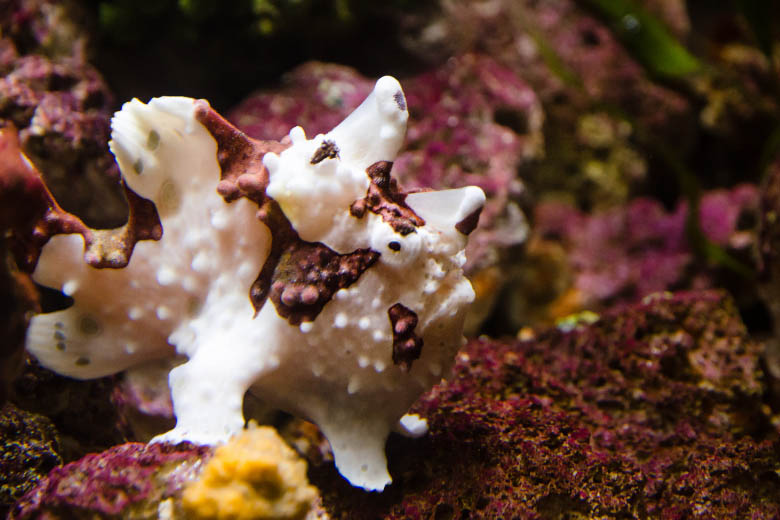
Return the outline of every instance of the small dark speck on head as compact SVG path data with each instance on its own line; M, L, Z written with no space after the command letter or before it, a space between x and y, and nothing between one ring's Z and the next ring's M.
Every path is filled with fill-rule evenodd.
M394 99L400 110L406 110L406 102L403 94L401 91L397 91L394 95Z
M85 357L80 357L76 359L75 364L78 366L85 366L90 364L90 359Z
M310 164L317 164L325 159L334 159L339 157L339 149L335 142L327 140L324 140L320 146L315 152L313 156L310 161Z
M66 345L65 343L60 341L56 343L56 349L60 351L62 351L66 350Z
M401 245L399 242L395 241L392 241L388 243L388 248L396 252L401 250Z
M141 158L140 158L136 160L136 161L133 165L134 170L137 174L141 174L143 171L143 163Z

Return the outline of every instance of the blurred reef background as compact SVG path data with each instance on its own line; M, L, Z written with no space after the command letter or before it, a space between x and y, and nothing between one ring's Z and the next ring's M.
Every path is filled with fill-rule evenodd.
M0 145L0 517L27 518L552 518L744 518L780 518L780 4L769 0L237 0L7 0L0 2L0 128L18 130L18 145L42 173L59 203L95 228L122 226L128 211L108 143L110 115L132 97L179 95L203 98L251 137L280 140L296 124L312 135L330 129L359 104L382 74L396 75L405 89L410 116L407 139L392 171L404 187L437 188L479 185L489 197L478 228L471 236L465 269L478 295L466 330L470 341L459 354L452 377L421 398L412 410L429 420L430 433L419 440L391 436L387 452L394 483L381 495L352 488L335 472L328 444L312 424L264 409L248 395L247 413L275 426L287 446L267 435L252 462L266 481L237 473L231 485L272 492L231 513L222 506L191 506L231 494L202 477L224 455L205 448L141 444L173 421L166 392L128 375L82 382L52 374L23 352L24 332L30 313L68 305L63 296L34 286L14 247L13 235L30 232L29 187L8 175L13 147ZM307 477L285 471L297 455L308 462Z

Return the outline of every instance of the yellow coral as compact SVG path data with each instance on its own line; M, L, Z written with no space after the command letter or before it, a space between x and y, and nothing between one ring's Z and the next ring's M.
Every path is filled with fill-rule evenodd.
M306 463L282 440L274 429L269 427L251 427L216 450L214 455L205 466L199 480L192 483L183 491L182 504L188 518L230 520L255 520L259 519L290 520L304 519L318 493L308 482L306 475Z

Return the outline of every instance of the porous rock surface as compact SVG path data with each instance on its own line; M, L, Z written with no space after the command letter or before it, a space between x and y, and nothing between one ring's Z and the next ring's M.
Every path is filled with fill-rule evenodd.
M45 171L48 185L65 208L78 214L93 226L106 227L120 225L125 219L126 205L119 187L119 173L108 150L109 123L113 99L99 72L88 63L86 32L77 20L82 16L76 4L46 0L9 0L0 9L0 126L13 125L20 130L20 141L23 149L33 161Z
M516 290L507 295L506 320L518 328L528 323L549 322L582 309L600 310L620 302L634 302L651 293L670 289L703 288L721 285L729 279L711 265L703 265L689 235L688 204L681 201L671 212L655 199L641 197L632 200L626 204L588 214L560 201L543 201L534 208L533 219L535 224L522 261L512 267ZM746 264L752 264L752 252L757 239L752 223L758 219L759 190L751 184L741 184L729 189L712 190L703 194L699 202L698 215L703 236ZM748 285L744 279L739 284Z
M393 482L382 494L365 493L338 476L324 438L313 426L298 422L284 436L309 459L309 479L323 493L317 514L322 518L571 518L775 518L780 512L780 479L777 475L778 434L767 416L763 402L764 383L758 357L762 346L749 338L731 300L719 291L658 293L637 304L618 307L601 315L596 323L533 331L522 340L473 339L459 354L451 379L424 395L412 409L428 421L430 433L416 440L392 435L387 448ZM129 517L141 510L133 503L159 504L163 489L178 489L157 472L165 460L187 465L205 453L181 446L127 444L57 470L18 504L15 518L28 518L32 511L57 511L61 514ZM67 485L66 475L75 476L79 486ZM157 509L147 507L145 514L157 514ZM113 508L117 496L122 507Z
M177 446L169 446L157 444L128 443L116 446L102 453L91 454L77 461L52 470L46 478L15 505L8 518L13 520L39 518L72 518L76 519L113 518L159 518L166 509L165 500L182 490L183 486L192 480L209 449L185 443Z
M777 475L778 436L762 410L763 383L758 358L762 346L749 339L730 299L718 291L654 295L640 303L611 310L592 325L581 325L568 332L551 327L524 341L481 339L470 342L459 354L452 379L426 394L412 409L427 419L431 430L425 438L413 440L392 437L387 447L394 484L378 497L356 492L339 479L314 442L309 442L310 478L323 492L323 506L333 518L775 518L780 512L780 479Z
M0 516L4 517L10 506L36 485L52 469L62 463L59 454L59 440L55 429L51 422L44 417L21 410L8 403L0 408Z

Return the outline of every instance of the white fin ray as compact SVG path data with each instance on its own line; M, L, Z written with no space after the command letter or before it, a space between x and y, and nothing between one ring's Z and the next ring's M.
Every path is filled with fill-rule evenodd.
M167 353L140 341L137 335L130 334L119 336L115 330L107 331L99 316L83 313L75 306L64 310L35 316L32 320L27 333L27 349L38 359L41 364L58 373L79 379L88 379L106 376L147 360L162 357ZM124 348L111 348L111 345L120 345ZM112 337L106 337L110 333Z
M456 224L481 208L485 202L484 192L480 188L473 186L462 188L414 193L408 194L405 201L412 210L426 221L426 225L429 225L441 231L449 232L454 229Z

